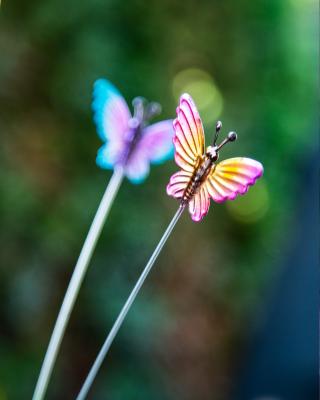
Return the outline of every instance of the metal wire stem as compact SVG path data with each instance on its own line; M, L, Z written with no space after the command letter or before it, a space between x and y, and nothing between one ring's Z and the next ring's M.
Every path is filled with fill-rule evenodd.
M167 240L180 217L185 207L186 206L180 205L180 206L167 228L161 239L148 262L138 280L117 318L102 347L93 365L90 370L84 383L76 399L77 400L84 400L86 397L103 362L110 348L112 343L120 328L125 318L137 295L157 258Z
M103 196L86 238L73 273L62 304L51 336L38 379L33 396L33 400L41 400L44 398L58 352L76 299L94 250L104 224L124 176L123 168L116 168L111 178Z

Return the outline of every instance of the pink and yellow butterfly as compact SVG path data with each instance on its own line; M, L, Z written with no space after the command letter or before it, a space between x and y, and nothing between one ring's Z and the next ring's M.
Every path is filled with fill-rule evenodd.
M175 160L181 170L173 175L167 187L167 194L179 199L183 208L188 204L191 217L194 221L200 221L208 212L210 204L210 198L219 203L229 200L234 200L238 194L242 195L247 192L249 186L254 184L263 173L263 167L261 163L252 159L243 157L230 158L217 164L220 149L227 143L236 140L237 136L235 132L230 132L220 145L215 144L222 125L220 121L216 124L216 129L213 144L205 149L205 142L203 126L197 109L190 95L184 94L180 97L180 101L177 111L177 117L173 123L175 134L173 140L175 148Z
M154 102L149 103L141 97L133 99L134 115L132 115L124 98L113 84L105 79L99 79L94 83L93 100L92 106L98 134L104 143L98 152L96 162L101 168L108 169L112 169L118 166L122 167L127 178L133 183L139 183L143 182L149 173L150 168L150 164L159 164L173 157L173 150L172 139L173 135L172 120L165 120L149 125L149 121L162 111L159 104Z

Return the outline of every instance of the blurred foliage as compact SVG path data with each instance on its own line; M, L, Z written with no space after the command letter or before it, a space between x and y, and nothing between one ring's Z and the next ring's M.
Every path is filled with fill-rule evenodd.
M277 266L290 244L295 214L303 184L300 171L313 153L316 127L315 93L317 17L316 6L311 0L201 1L154 0L142 1L93 0L88 2L54 0L3 1L0 10L0 166L1 258L0 281L0 400L30 398L55 318L79 251L110 174L97 168L94 161L100 143L92 121L91 104L92 85L95 79L107 76L129 101L138 94L163 104L163 117L173 117L180 92L188 89L198 102L209 139L218 116L224 123L224 132L235 128L239 136L238 142L224 151L223 156L246 155L261 161L265 167L265 176L248 195L227 206L214 205L202 224L194 224L186 214L177 227L129 315L95 384L92 394L94 399L163 399L227 399L242 341L248 332L251 317L258 314L268 285L277 273ZM165 166L154 167L145 185L133 186L124 182L96 251L67 332L49 389L49 399L73 398L116 315L178 205L165 195L165 186L176 165L169 161Z

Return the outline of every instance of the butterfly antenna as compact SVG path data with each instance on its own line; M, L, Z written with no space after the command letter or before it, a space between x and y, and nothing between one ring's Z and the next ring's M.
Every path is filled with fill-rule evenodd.
M216 151L219 151L226 143L235 141L237 139L237 135L236 132L229 132L226 138L221 142L219 146L218 145Z
M144 115L145 104L146 100L142 97L138 96L140 97L135 97L132 102L132 103L134 110L134 118L135 118L140 122L142 122Z
M216 129L213 142L213 146L216 146L216 142L218 138L219 131L221 130L222 126L222 122L220 121L219 120L216 124Z
M149 120L160 114L162 110L162 108L160 104L156 102L151 102L147 105L146 112L146 116L145 118Z

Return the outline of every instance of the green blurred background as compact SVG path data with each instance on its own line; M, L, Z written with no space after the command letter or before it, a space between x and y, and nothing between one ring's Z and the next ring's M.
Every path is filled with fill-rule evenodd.
M26 399L31 397L58 310L86 233L111 174L95 166L96 151L101 145L92 122L91 99L93 82L100 77L110 78L129 102L137 94L160 102L164 108L161 118L173 118L179 95L185 91L193 95L205 124L207 139L211 138L216 118L223 120L225 133L236 129L239 140L225 149L222 156L248 156L263 162L265 175L246 196L225 205L212 205L209 214L200 225L193 223L186 212L162 253L119 334L95 383L90 398L156 400L258 399L259 393L242 388L265 375L250 376L256 368L247 361L256 350L248 350L256 334L271 336L276 327L267 328L270 304L276 299L277 288L290 268L296 268L296 280L306 282L300 298L310 298L310 292L304 274L314 260L297 263L294 255L288 260L297 247L296 235L303 230L305 239L312 231L313 216L302 222L312 194L310 174L317 166L316 80L318 39L317 4L311 0L206 1L146 0L119 1L113 0L73 1L51 0L2 1L0 11L0 196L1 235L0 304L0 399ZM123 183L95 253L70 322L48 391L48 399L70 399L74 397L120 308L178 205L165 191L168 178L178 167L171 161L153 168L147 181L139 186ZM295 293L289 292L284 315L293 318ZM274 399L287 399L286 395L270 390L259 395L275 395ZM298 340L291 351L301 348Z

